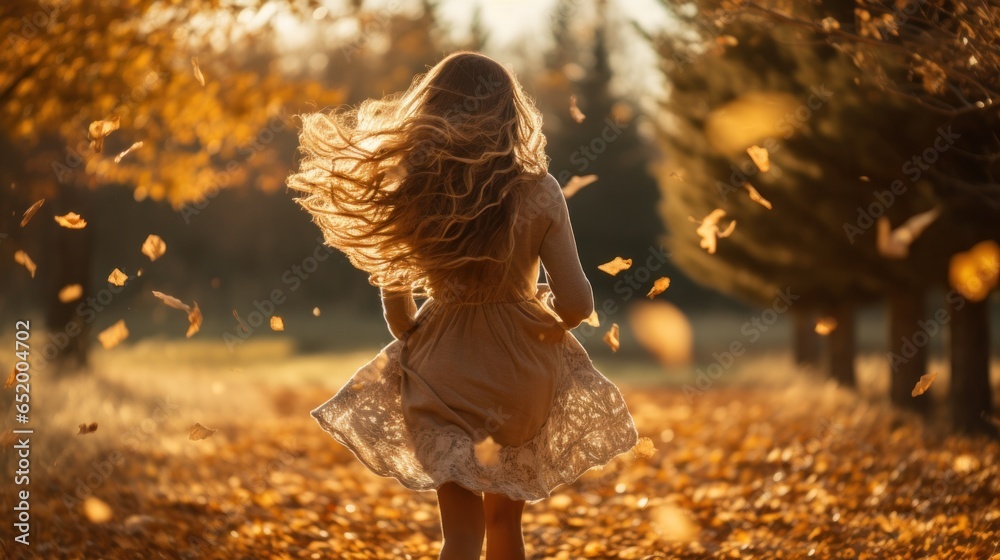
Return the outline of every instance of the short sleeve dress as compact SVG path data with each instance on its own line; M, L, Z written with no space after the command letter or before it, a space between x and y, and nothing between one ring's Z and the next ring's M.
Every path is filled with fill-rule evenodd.
M551 173L521 196L512 266L506 278L430 278L430 296L418 309L410 294L383 294L384 315L396 339L356 372L333 397L310 412L320 425L377 475L394 478L410 490L431 491L450 480L471 491L501 494L515 500L537 502L547 497L558 485L571 483L590 468L601 466L638 443L633 419L618 388L596 369L582 345L570 331L590 316L594 309L593 292L580 264L565 199ZM538 284L540 262L544 267L547 283Z

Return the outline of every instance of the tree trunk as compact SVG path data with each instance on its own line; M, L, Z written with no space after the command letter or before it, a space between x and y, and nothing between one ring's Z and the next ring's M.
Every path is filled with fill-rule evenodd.
M930 413L932 402L928 393L914 398L911 392L922 375L927 374L928 348L931 337L920 324L924 319L924 295L922 290L904 290L892 293L889 297L889 325L890 337L889 352L890 378L890 398L894 405L914 411L926 416Z
M988 419L992 414L992 394L989 379L989 363L990 359L988 301L974 302L957 297L955 302L950 300L950 346L951 380L949 398L954 428L959 431L997 434L996 428Z
M833 311L833 318L837 321L837 326L828 336L830 375L843 386L850 387L856 387L855 364L855 355L856 351L854 309L850 304L842 303Z
M815 331L815 315L807 310L795 309L793 313L793 339L794 359L797 366L811 368L818 368L820 364L820 357L821 349L819 336Z
M46 315L49 343L55 348L55 352L47 352L45 356L49 365L49 370L56 374L68 373L86 367L88 363L88 351L92 319L96 317L96 308L86 308L84 313L77 313L78 309L87 297L92 297L89 272L93 245L93 226L89 225L76 231L56 226L52 231L52 257L47 260L51 274L46 297L49 306ZM60 186L59 197L53 204L53 214L62 215L71 211L78 213L86 220L94 220L91 193L87 188L73 185ZM83 297L63 304L58 297L59 290L70 284L80 284L83 290Z

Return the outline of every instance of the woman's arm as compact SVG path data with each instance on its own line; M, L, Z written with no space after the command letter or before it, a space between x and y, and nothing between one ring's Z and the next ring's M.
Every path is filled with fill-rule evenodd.
M397 339L402 339L406 333L416 325L415 319L417 308L411 292L390 292L380 289L384 318L392 335Z
M550 174L543 188L554 188L553 198L556 202L549 213L551 220L541 244L540 257L544 266L547 283L551 291L550 302L552 307L569 329L574 328L591 316L594 310L594 299L591 285L584 272L580 261L565 199L556 180Z

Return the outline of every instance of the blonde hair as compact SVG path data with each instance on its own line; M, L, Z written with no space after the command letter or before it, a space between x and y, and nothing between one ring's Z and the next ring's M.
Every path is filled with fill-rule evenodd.
M416 77L407 91L378 100L370 99L353 108L302 115L300 168L286 180L290 188L303 194L295 200L309 212L324 234L325 243L345 253L354 266L369 273L369 283L393 291L428 293L428 275L443 279L460 270L490 270L488 277L499 279L507 272L513 248L518 205L522 189L518 185L535 185L546 176L548 164L540 114L512 73L491 58L472 52L456 52L443 59L425 74Z

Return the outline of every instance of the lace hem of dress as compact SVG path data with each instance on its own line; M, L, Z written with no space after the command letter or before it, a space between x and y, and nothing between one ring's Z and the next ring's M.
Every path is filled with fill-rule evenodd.
M595 369L589 357L575 337L567 333L564 344L563 363L557 384L555 398L548 417L535 437L521 445L500 447L496 463L485 466L476 461L473 438L459 427L411 432L403 422L400 389L402 370L398 361L400 341L391 342L370 362L361 367L334 396L311 412L321 427L354 453L365 466L379 476L396 478L403 486L416 491L431 491L450 480L471 491L503 494L512 499L534 502L547 498L556 487L573 482L589 469L607 464L614 457L631 449L639 440L633 420L617 387Z

